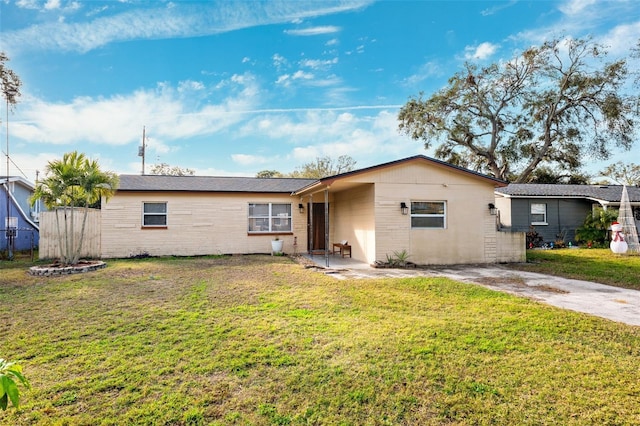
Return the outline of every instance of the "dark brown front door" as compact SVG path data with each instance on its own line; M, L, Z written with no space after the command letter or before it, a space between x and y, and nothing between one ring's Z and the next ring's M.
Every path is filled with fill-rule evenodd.
M325 248L325 203L313 203L313 208L311 209L309 205L307 206L308 242L308 250L312 252L320 251L324 252Z

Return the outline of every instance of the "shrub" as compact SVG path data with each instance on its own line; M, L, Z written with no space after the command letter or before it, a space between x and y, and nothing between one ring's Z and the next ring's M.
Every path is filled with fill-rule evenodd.
M403 251L394 251L392 256L386 254L387 260L387 264L392 267L406 267L408 263L408 259L410 256L406 249L401 250Z
M529 230L526 235L526 247L529 248L538 247L542 246L543 240L543 239L536 231L534 226L530 226Z
M602 246L606 245L608 234L608 230L611 224L617 218L617 213L613 211L599 208L586 217L582 226L576 229L576 241L590 243L595 246Z

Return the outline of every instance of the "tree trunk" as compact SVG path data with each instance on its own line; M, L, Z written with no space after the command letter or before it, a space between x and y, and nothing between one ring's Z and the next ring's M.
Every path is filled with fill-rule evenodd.
M86 221L88 214L89 207L88 206L88 199L85 205L81 229L79 237L78 246L73 256L72 260L72 264L76 264L79 261L81 249L83 244L83 240L85 229Z
M60 253L60 260L64 263L65 260L63 254L64 244L65 242L63 238L63 234L60 226L59 217L59 213L60 209L56 208L55 210L57 230L57 235L58 245ZM65 213L65 221L66 219L66 211Z
M73 229L73 208L71 211L71 218L68 217L68 207L66 204L64 207L65 229L65 248L63 253L61 248L62 260L64 264L69 264L70 262L71 245L72 243L70 235L69 228Z

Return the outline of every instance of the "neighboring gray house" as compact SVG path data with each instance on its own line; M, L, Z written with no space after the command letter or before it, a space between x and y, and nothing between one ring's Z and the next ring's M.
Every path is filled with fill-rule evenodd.
M544 242L553 242L560 238L567 242L575 242L575 230L583 224L586 217L597 207L619 209L622 192L622 185L574 185L552 184L511 184L495 190L496 204L499 214L500 227L509 228L513 231L528 231L533 225L536 232L543 238ZM627 190L636 220L636 226L640 228L640 187L628 186Z
M31 249L38 246L39 240L39 231L38 220L39 204L31 208L29 200L33 193L34 189L34 185L20 177L0 177L0 250L7 250L10 239L14 239L12 249L18 251Z

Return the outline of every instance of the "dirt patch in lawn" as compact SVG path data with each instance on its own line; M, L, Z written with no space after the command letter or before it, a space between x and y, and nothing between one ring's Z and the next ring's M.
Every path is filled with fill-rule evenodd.
M567 294L570 292L547 285L528 285L522 277L516 276L508 276L506 277L485 277L474 279L474 282L486 286L504 288L510 288L516 291L527 288L547 292L561 294Z

